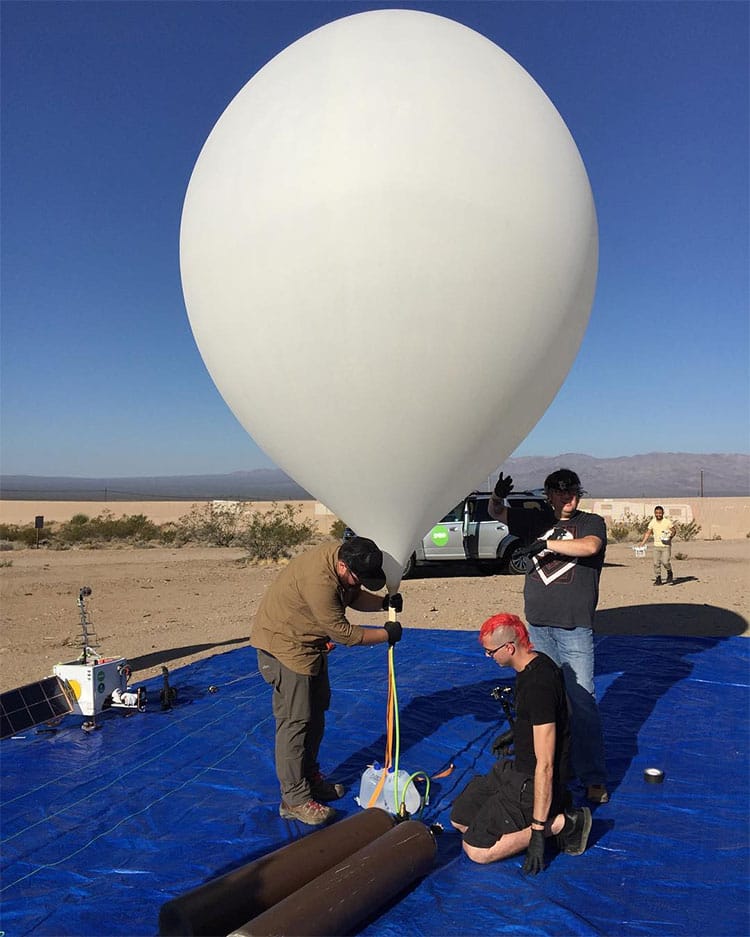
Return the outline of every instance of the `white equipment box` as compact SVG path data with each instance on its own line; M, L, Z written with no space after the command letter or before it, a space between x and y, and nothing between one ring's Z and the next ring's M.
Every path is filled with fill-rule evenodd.
M123 671L127 662L124 657L110 658L95 658L85 664L78 662L61 663L54 666L53 673L67 683L74 695L75 701L73 712L86 716L93 716L103 711L105 704L111 705L111 695L114 690L126 691L127 681Z

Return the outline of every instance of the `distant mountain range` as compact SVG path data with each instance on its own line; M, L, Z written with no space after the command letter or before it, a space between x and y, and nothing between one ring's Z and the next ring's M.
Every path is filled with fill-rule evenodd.
M7 500L143 501L268 500L309 500L312 496L280 469L258 469L224 474L172 476L152 476L99 478L15 475L0 475L0 498Z
M546 475L560 467L570 467L578 473L589 496L595 498L688 498L701 496L750 496L750 454L728 454L652 453L627 457L600 459L584 454L567 453L551 457L520 457L508 459L501 469L512 476L517 490L540 487ZM150 501L255 500L309 500L312 496L280 469L257 469L226 474L95 478L0 475L0 498L7 500Z
M589 496L597 499L616 498L670 498L719 497L750 496L750 454L734 454L651 453L626 457L599 459L585 454L568 453L552 457L520 457L507 460L501 470L513 476L515 488L519 490L541 486L546 476L559 467L571 468L577 472Z

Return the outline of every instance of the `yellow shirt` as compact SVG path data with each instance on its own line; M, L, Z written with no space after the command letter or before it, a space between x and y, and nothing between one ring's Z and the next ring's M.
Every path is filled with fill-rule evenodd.
M653 517L648 525L648 529L653 532L655 546L662 544L667 545L671 543L670 531L674 528L674 521L670 518L666 516L660 521Z
M340 584L335 570L340 546L336 543L326 543L295 557L282 571L266 592L257 612L252 628L251 643L255 648L267 651L292 671L306 675L314 675L319 672L322 654L328 641L350 646L362 643L364 628L351 624L345 616L345 607L353 603L360 594L360 587L346 589Z

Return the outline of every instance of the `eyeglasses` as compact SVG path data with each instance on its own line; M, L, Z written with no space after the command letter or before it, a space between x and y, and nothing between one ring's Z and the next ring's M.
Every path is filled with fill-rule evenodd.
M509 641L493 649L485 649L485 655L486 657L494 659L496 653L505 647L509 645L514 645L514 641Z

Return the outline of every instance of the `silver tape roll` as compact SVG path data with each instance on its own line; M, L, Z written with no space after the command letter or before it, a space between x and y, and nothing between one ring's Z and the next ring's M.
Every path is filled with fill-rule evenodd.
M653 768L648 768L644 770L644 780L649 783L656 784L662 783L664 779L664 773L661 769Z

